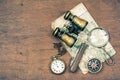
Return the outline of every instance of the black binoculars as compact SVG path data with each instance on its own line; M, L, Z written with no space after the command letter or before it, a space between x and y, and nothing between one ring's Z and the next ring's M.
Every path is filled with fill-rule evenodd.
M66 27L68 30L68 32L67 32L64 30L62 30L59 28L58 27L54 30L53 35L63 41L67 46L72 47L76 41L77 39L77 38L69 34L73 33L77 35L78 35L81 30L82 32L88 23L86 20L80 18L75 15L74 15L69 11L67 11L64 16L64 19L70 21L70 24L67 24Z

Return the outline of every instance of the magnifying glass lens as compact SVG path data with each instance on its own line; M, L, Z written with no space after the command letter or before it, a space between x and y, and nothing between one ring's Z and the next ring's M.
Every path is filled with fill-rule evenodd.
M105 46L108 42L109 40L109 36L108 32L101 28L93 28L95 29L91 30L89 37L89 41L93 46L97 47L101 47Z

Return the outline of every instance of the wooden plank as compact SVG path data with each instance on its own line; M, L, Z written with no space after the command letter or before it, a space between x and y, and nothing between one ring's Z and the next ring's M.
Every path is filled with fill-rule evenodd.
M120 47L120 40L119 42L120 36L120 26L119 28L120 22L120 1L118 0L87 0L11 0L13 1L7 0L0 0L0 80L89 80L119 80L120 78L120 57L119 59L120 53L119 55ZM51 61L50 57L58 52L53 47L53 42L54 42L58 41L54 39L51 34L51 30L50 26L52 21L54 20L66 11L72 8L81 2L83 2L86 6L93 17L98 24L104 27L110 32L111 38L111 43L117 52L117 53L114 57L116 61L115 65L110 67L105 64L104 63L104 68L99 74L95 74L95 75L91 74L83 75L80 71L80 70L76 73L75 74L71 73L67 70L66 71L63 75L55 75L50 72L49 67L49 62ZM62 57L66 62L68 66L70 57L70 56L71 55L67 54Z

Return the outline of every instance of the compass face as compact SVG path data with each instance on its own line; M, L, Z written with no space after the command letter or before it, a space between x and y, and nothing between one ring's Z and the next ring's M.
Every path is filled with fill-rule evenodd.
M64 72L65 70L65 65L64 61L57 59L55 60L53 60L50 66L51 71L56 74L60 74Z
M95 28L90 32L89 39L90 43L94 46L97 47L101 47L105 46L108 42L109 40L109 36L108 32L107 32L102 28Z
M87 65L88 67L89 72L94 73L98 73L102 68L102 64L98 59L94 58L92 59L90 59Z

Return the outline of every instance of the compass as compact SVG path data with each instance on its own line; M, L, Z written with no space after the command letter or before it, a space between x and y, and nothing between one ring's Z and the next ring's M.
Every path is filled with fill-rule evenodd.
M53 56L52 59L53 59L50 65L50 69L52 72L52 73L56 74L60 74L64 73L64 72L66 68L65 62L57 57L58 56Z
M87 64L87 65L89 72L94 73L98 73L102 68L102 63L100 62L101 61L95 58L92 59L90 59Z

